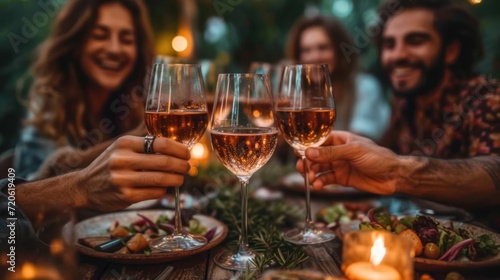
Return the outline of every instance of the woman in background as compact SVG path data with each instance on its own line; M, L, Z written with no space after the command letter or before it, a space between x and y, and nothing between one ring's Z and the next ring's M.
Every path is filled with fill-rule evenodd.
M388 124L390 116L390 108L385 98L379 82L370 75L358 72L358 56L355 52L346 57L340 45L344 43L354 47L352 39L341 22L329 17L317 16L313 17L304 17L299 19L292 28L287 45L287 57L299 63L323 63L328 64L331 76L337 111L336 130L346 130L377 140L382 136Z
M15 168L19 177L32 178L47 177L85 167L110 145L117 136L124 134L141 136L146 134L146 129L143 121L144 81L148 67L154 56L151 32L146 8L140 0L69 0L67 4L63 7L55 20L52 31L47 40L41 45L32 70L34 79L29 98L27 127L23 129L20 142L15 151ZM40 167L45 160L44 168Z

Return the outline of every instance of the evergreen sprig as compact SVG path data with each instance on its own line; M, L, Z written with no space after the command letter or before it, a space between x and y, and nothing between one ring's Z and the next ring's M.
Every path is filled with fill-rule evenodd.
M291 269L296 267L308 258L302 247L288 242L283 237L283 232L286 228L290 228L298 221L304 217L304 213L298 206L288 204L281 200L265 201L254 198L250 195L248 199L248 217L249 223L248 236L250 248L259 255L253 260L256 270L241 275L243 279L254 279L266 269L272 267L287 269ZM237 249L241 228L241 210L240 193L236 189L225 187L220 190L216 199L212 200L207 209L221 221L227 225L229 230L226 244L232 251Z

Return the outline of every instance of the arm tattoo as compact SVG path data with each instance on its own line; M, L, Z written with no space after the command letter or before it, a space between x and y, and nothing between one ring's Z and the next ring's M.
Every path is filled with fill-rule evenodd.
M492 180L497 191L500 191L500 157L494 156L487 156L489 157L485 157L477 158L477 160L481 165L481 166L485 172L486 171Z

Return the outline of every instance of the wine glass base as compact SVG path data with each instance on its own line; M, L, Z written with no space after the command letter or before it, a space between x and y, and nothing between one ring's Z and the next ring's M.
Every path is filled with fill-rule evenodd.
M306 231L303 229L294 229L285 233L284 238L287 241L295 244L302 245L317 244L327 242L334 239L336 236L332 230L326 229L310 229Z
M206 238L201 236L197 236L188 234L181 234L177 235L172 235L166 236L153 240L150 244L151 247L155 249L167 252L172 252L189 251L194 250L200 248L204 246L208 243Z
M225 269L229 270L240 271L244 271L248 269L253 270L255 269L255 265L251 260L256 256L253 252L249 252L245 253L239 252L236 253L226 250L219 253L215 256L214 261L217 265Z

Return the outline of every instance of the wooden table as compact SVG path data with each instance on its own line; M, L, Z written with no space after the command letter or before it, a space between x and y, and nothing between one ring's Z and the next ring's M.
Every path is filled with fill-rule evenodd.
M223 247L217 247L209 251L204 252L186 259L168 263L161 264L141 265L123 265L110 263L97 260L82 256L80 260L81 264L78 273L78 279L146 279L155 279L164 270L170 266L174 268L167 277L162 279L197 280L214 279L238 279L238 273L222 269L212 261L212 257L220 251ZM342 246L338 239L326 244L310 246L307 251L312 257L308 259L304 265L305 268L322 272L328 275L341 276L341 272L339 266L341 257L336 249Z
M77 279L104 279L115 280L119 279L128 280L153 279L198 280L211 280L238 279L238 273L229 271L222 269L215 264L212 259L219 251L224 249L221 245L213 249L185 259L167 263L157 264L123 265L109 262L80 255L80 264L77 273ZM332 276L341 277L342 275L340 268L342 253L342 243L337 237L333 240L323 244L307 246L306 251L310 257L306 262L302 264L302 268L317 271ZM462 272L460 273L468 279L500 279L500 267L493 267L491 268ZM312 202L312 210L314 214L320 209L332 203L332 198L324 199L317 197L313 197ZM304 205L304 197L300 195L293 195L290 194L285 197L289 202ZM437 279L445 279L446 275L449 271L437 273L428 273ZM161 273L170 267L173 267L171 273L162 278L157 278ZM415 279L419 279L422 274L427 273L424 271L416 271ZM364 197L360 200L369 199L375 199L372 197L368 198Z

